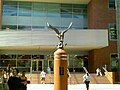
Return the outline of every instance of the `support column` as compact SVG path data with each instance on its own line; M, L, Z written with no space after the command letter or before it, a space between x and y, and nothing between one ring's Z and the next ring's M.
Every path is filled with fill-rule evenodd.
M54 90L67 90L68 88L68 82L67 67L67 53L62 49L57 49L54 53Z

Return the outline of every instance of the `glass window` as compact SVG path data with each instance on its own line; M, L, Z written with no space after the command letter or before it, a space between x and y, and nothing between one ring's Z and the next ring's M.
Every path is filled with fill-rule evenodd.
M5 30L12 30L10 29L14 30L17 30L17 25L2 25L2 29Z
M42 60L39 59L44 59L44 55L32 55L32 71L42 71L43 66L42 68L43 63Z
M111 54L111 70L114 72L118 71L118 54Z
M60 17L60 4L48 3L47 5L46 3L45 9L47 13L47 17Z
M2 54L4 55L0 55L0 59L16 59L16 55L12 55Z
M41 29L41 30L45 29L46 25L46 21L47 22L55 23L53 25L60 28L66 28L66 24L68 24L70 22L74 22L74 25L71 27L77 29L82 29L88 26L87 23L88 22L87 17L87 5L83 4L64 4L52 3L34 2L29 2L9 1L3 1L3 13L2 22L3 26L2 27L4 30L9 28L13 30L13 29L22 30L36 30Z
M5 59L1 59L0 62L0 67L5 68L7 68L8 64L10 64L10 67L16 67L16 60L15 59L9 60Z
M72 18L72 4L61 4L61 12L60 10L61 14L61 17L66 18Z
M16 5L17 5L17 2L15 0L14 2L10 1L3 1L3 5L13 5L11 6Z
M4 54L0 55L0 67L6 69L7 69L9 63L10 65L10 67L16 67L16 55L13 55Z
M18 55L17 58L17 67L30 67L31 65L31 55Z
M44 55L40 55L40 59L44 59L46 57Z
M31 60L20 59L22 60L17 60L17 67L30 67L31 65Z
M0 67L5 69L5 71L10 63L10 67L12 67L10 68L17 67L20 72L24 71L29 72L31 71L29 70L36 71L42 71L42 69L48 67L45 65L48 65L48 62L45 62L45 64L43 63L45 58L45 55L23 55L25 54L17 55L13 55L5 54L1 54L0 57ZM53 67L53 62L50 62L50 65L52 69ZM32 65L32 69L31 67Z
M33 60L32 63L32 71L38 71L37 68L37 60Z
M19 2L19 14L17 15L22 16L31 16L31 7L32 7L31 3L27 2Z
M72 72L83 72L83 68L82 67L84 66L84 62L83 58L79 58L82 56L78 56L70 55L69 58L69 62L68 63L69 67L69 71Z
M43 67L42 68L43 64L42 66L42 60L36 59L32 59L32 71L42 71Z
M42 71L43 67L42 66L42 61L40 60L38 60L38 71Z
M19 55L18 54L17 59L31 59L31 55Z
M38 7L34 7L32 10L32 16L35 17L45 17L46 15L45 10L44 12L44 8Z
M3 16L17 16L17 2L11 2L7 1L9 2L4 1L3 3L3 7L2 12Z
M40 59L40 55L32 55L32 59Z
M68 66L70 72L73 72L74 70L73 66L74 60L74 56L70 55L69 57Z
M38 30L43 29L46 27L44 26L32 26L33 31L34 30Z
M73 8L81 8L86 9L87 7L87 5L85 4L73 4Z
M74 66L75 73L77 71L81 71L81 69L83 66L83 61L84 60L80 59L75 58L73 68Z
M111 9L115 9L115 0L109 0L109 8Z
M45 17L46 15L45 6L44 8L45 4L43 3L32 3L32 16L35 17Z
M68 18L72 18L72 14L68 13L61 13L61 17Z
M60 17L60 9L58 8L48 8L47 11L47 16L50 17Z
M24 25L19 25L18 28L18 30L31 30L31 26L24 26L26 25L22 26Z
M109 24L109 28L110 40L117 40L117 33L116 24Z
M54 68L54 61L53 60L49 60L49 66L51 70L52 72Z

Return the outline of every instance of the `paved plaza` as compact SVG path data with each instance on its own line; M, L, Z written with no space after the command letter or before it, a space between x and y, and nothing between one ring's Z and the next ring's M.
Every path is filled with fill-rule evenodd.
M88 90L120 90L120 84L90 84L90 89ZM54 90L54 84L28 84L28 85L27 88L28 86L27 90ZM85 84L76 84L74 85L68 85L68 90L86 90Z

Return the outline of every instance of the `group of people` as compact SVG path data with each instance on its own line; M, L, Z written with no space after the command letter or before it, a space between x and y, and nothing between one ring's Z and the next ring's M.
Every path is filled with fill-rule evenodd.
M4 74L4 82L7 83L9 89L7 90L27 90L27 82L28 84L27 77L25 75L25 71L23 71L21 76L17 74L19 73L19 72L17 68L13 68L12 71L12 76L11 74L9 78L7 81L6 71ZM83 82L85 83L86 87L87 90L89 90L90 76L91 75L87 72L83 77ZM41 84L45 84L45 81L46 73L43 69L41 73L40 72L41 78ZM96 75L99 76L99 75L102 76L103 75L100 68L97 68L96 71L97 72ZM51 73L51 69L49 68L47 68L47 73L51 74L49 73Z
M96 71L96 76L104 76L105 75L104 71L105 72L103 68L97 68Z
M23 71L21 75L18 75L19 71L17 68L13 68L11 74L10 72L8 78L6 75L8 74L4 73L3 75L4 79L4 85L3 83L4 87L4 90L27 90L27 85L28 81L27 83L27 77L25 75L25 71Z
M87 73L83 76L83 81L86 85L86 89L89 90L90 77L90 75L91 74ZM45 84L45 81L46 73L43 69L41 73L40 72L41 76L41 84ZM47 72L48 74L49 72L48 71L50 70L48 67ZM70 78L70 74L68 72L68 74Z

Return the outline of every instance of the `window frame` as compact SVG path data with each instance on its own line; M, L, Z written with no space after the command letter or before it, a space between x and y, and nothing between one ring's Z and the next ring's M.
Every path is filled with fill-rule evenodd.
M109 0L108 3L108 8L111 9L115 10L116 9L115 0Z
M119 62L118 57L118 53L110 53L110 61L111 71L113 72L117 72L119 68L119 64L117 62ZM113 59L117 59L116 60L116 65L115 67L112 63L113 61L112 55L116 55L117 56ZM117 64L118 64L118 65L117 66ZM114 61L115 61L115 60L114 60Z

